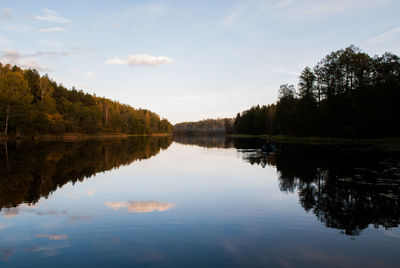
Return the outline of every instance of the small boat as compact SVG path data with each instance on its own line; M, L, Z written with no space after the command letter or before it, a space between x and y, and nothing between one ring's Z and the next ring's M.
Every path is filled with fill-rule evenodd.
M263 145L261 148L261 152L267 154L274 152L275 152L276 148L275 145L267 144Z

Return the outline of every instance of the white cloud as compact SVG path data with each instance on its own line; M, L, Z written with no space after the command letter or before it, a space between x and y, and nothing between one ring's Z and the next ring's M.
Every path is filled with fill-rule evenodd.
M12 13L11 9L7 8L0 8L0 19L10 18L12 14Z
M96 75L94 71L90 71L86 73L85 76L90 78L94 78Z
M37 31L43 33L52 32L59 32L66 31L66 28L58 27L54 27L50 28L44 28Z
M115 57L111 59L106 61L106 64L109 65L123 65L127 64L126 60L122 60L122 59L118 57Z
M69 23L71 20L68 19L63 17L56 12L56 11L49 9L43 9L43 10L45 14L40 16L41 15L37 15L32 17L33 19L42 21L59 23L64 24Z
M136 54L138 55L133 55L129 56L124 59L118 58L120 57L115 57L111 59L106 61L107 66L108 65L156 65L173 63L175 61L174 60L168 57L162 56L153 56L145 54Z
M370 45L387 42L387 40L395 36L400 33L400 26L399 26L383 33L377 35L365 41L362 45Z

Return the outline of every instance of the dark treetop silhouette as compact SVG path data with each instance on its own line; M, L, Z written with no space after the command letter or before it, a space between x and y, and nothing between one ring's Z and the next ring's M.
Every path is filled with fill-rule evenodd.
M298 90L292 85L282 85L279 90L279 99L275 104L264 106L256 106L237 115L234 124L234 128L230 133L251 134L275 134L305 136L355 137L400 137L400 131L397 124L400 113L398 106L400 98L400 58L394 54L386 53L381 56L372 57L353 46L330 53L313 68L305 67L299 78Z

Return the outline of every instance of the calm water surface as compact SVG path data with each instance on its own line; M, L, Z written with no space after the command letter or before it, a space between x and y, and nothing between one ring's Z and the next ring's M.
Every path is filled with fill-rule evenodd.
M277 144L277 153L263 156L258 150L263 144L262 140L228 140L222 137L208 138L158 138L139 138L105 142L95 141L77 143L1 144L0 152L0 267L205 267L400 267L400 232L398 226L400 219L400 153L379 147L361 146L326 146L291 144Z

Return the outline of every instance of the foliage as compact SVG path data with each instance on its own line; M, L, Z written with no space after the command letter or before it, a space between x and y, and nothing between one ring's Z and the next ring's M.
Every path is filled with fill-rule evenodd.
M300 75L299 80L298 90L292 85L282 85L279 90L279 98L276 104L261 107L256 106L237 115L234 124L234 133L247 134L276 134L302 136L347 137L400 137L400 130L397 126L397 122L400 117L400 111L398 104L400 97L400 58L394 54L386 53L381 56L371 57L354 46L350 47L333 52L320 61L314 68L306 67Z
M177 135L221 135L225 134L226 126L231 127L232 123L230 119L207 119L196 122L186 122L175 124L174 129L174 134Z
M16 66L4 65L0 64L0 130L5 134L14 135L74 132L89 133L105 132L112 133L144 134L159 133L172 133L172 126L166 119L162 119L156 114L146 109L135 109L130 106L104 98L94 96L75 89L68 90L61 84L57 84L46 75L42 76L35 70L22 70Z

